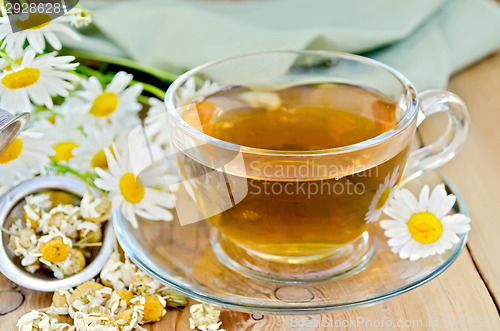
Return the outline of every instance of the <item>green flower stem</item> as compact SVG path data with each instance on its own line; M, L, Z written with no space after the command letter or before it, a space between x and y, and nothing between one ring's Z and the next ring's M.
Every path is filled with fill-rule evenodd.
M102 243L85 243L81 244L75 244L72 246L80 248L91 247L98 247L102 246Z
M126 67L147 73L156 77L166 82L172 82L176 79L178 75L167 71L150 66L137 63L136 61L124 58L117 57L106 55L93 53L93 52L75 50L71 50L67 52L76 57L110 63Z
M167 302L167 305L171 307L176 308L183 307L187 305L188 301L187 297L169 288L167 288L159 293Z
M149 105L149 97L141 95L140 94L137 98L138 101L143 104L148 105Z
M161 89L153 85L138 81L133 80L131 83L141 83L143 86L143 90L152 94L161 100L163 100L165 97L165 92Z
M68 72L77 76L82 80L87 79L89 76L86 74L82 74L84 73L79 72L76 70L68 70ZM70 94L71 96L71 91ZM80 84L79 82L78 84Z
M97 235L96 234L95 232L85 237L74 244L75 245L81 245L85 243Z
M15 60L10 57L7 53L1 50L0 51L0 57L6 60L12 68L19 67L19 66L15 61Z
M77 68L76 67L76 72L88 76L95 76L102 83L109 83L114 78L115 74L105 74L99 71L82 64L79 64ZM148 92L159 98L163 100L165 96L165 92L161 89L153 85L138 81L132 79L131 83L135 84L140 82L143 86L144 91Z
M84 75L89 77L94 76L100 81L102 82L104 81L108 82L109 80L110 79L107 79L106 75L99 71L91 68L87 66L80 63L75 69L76 72ZM112 80L112 75L111 78Z
M74 175L84 181L89 185L93 187L102 191L100 188L95 185L93 179L92 180L93 174L91 173L81 173L78 171L66 165L62 164L58 162L52 161L51 164L57 171L58 173L62 174L69 173Z

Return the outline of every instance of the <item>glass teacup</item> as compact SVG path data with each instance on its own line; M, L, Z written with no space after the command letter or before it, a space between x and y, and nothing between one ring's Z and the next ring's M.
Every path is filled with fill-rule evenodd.
M376 61L355 55L322 51L283 51L250 54L231 58L200 66L179 77L167 91L166 104L172 145L183 184L177 198L177 211L181 225L207 219L214 227L212 246L219 260L229 267L251 276L279 280L315 280L335 277L361 268L369 262L375 249L368 230L379 218L397 186L443 164L453 157L465 140L468 129L468 115L465 103L448 91L432 90L417 94L412 84L398 72ZM425 117L438 112L449 114L450 124L435 143L410 153L412 141L417 127Z

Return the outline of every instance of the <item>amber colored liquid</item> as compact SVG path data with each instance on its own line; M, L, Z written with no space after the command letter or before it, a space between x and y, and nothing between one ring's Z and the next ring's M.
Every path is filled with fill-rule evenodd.
M398 166L402 173L408 152L408 147L385 162L339 178L329 177L328 172L320 179L306 179L299 174L296 178L283 180L278 173L274 179L271 174L279 168L275 163L266 173L267 178L247 176L248 193L240 202L219 214L208 217L209 221L227 237L238 244L259 253L289 257L322 254L359 237L367 228L365 217L376 192L387 176ZM248 97L249 88L236 87L224 90L205 99L197 105L197 114L190 113L182 114L186 121L195 114L199 116L204 133L222 140L256 148L289 151L311 151L351 145L377 136L396 125L395 113L396 105L384 96L359 87L341 84L317 84L296 86L274 91L281 101L276 104L276 97L267 95ZM193 178L211 169L186 157L183 161L189 176ZM225 174L230 177L235 174Z

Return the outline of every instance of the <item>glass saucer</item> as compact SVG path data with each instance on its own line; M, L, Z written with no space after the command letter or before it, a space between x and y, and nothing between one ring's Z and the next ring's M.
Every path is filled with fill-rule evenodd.
M171 222L139 221L139 228L135 230L119 211L115 211L114 224L117 237L123 249L133 262L153 278L192 298L229 309L252 313L271 314L300 314L323 313L338 310L346 310L379 302L399 295L416 288L438 276L454 262L464 247L467 239L467 235L460 236L460 242L443 254L416 261L402 260L390 250L382 230L376 222L368 232L377 245L372 260L361 268L357 268L341 277L314 282L278 282L260 278L246 276L221 263L214 252L211 243L212 227L206 220L182 227L176 218ZM467 208L459 192L453 184L439 172L434 171L403 185L416 195L426 183L432 188L443 181L448 192L457 195L457 201L451 212L467 214Z

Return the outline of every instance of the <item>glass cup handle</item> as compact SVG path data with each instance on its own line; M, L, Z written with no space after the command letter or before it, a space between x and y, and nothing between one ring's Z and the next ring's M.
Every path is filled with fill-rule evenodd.
M419 94L420 104L420 108L417 120L417 127L426 119L433 114L442 113L446 113L449 118L448 124L444 129L442 134L436 141L417 150L411 153L406 168L404 178L404 182L409 181L421 175L430 170L435 169L443 165L453 158L463 145L467 137L469 128L469 114L465 102L458 96L450 92L442 90L428 90Z

